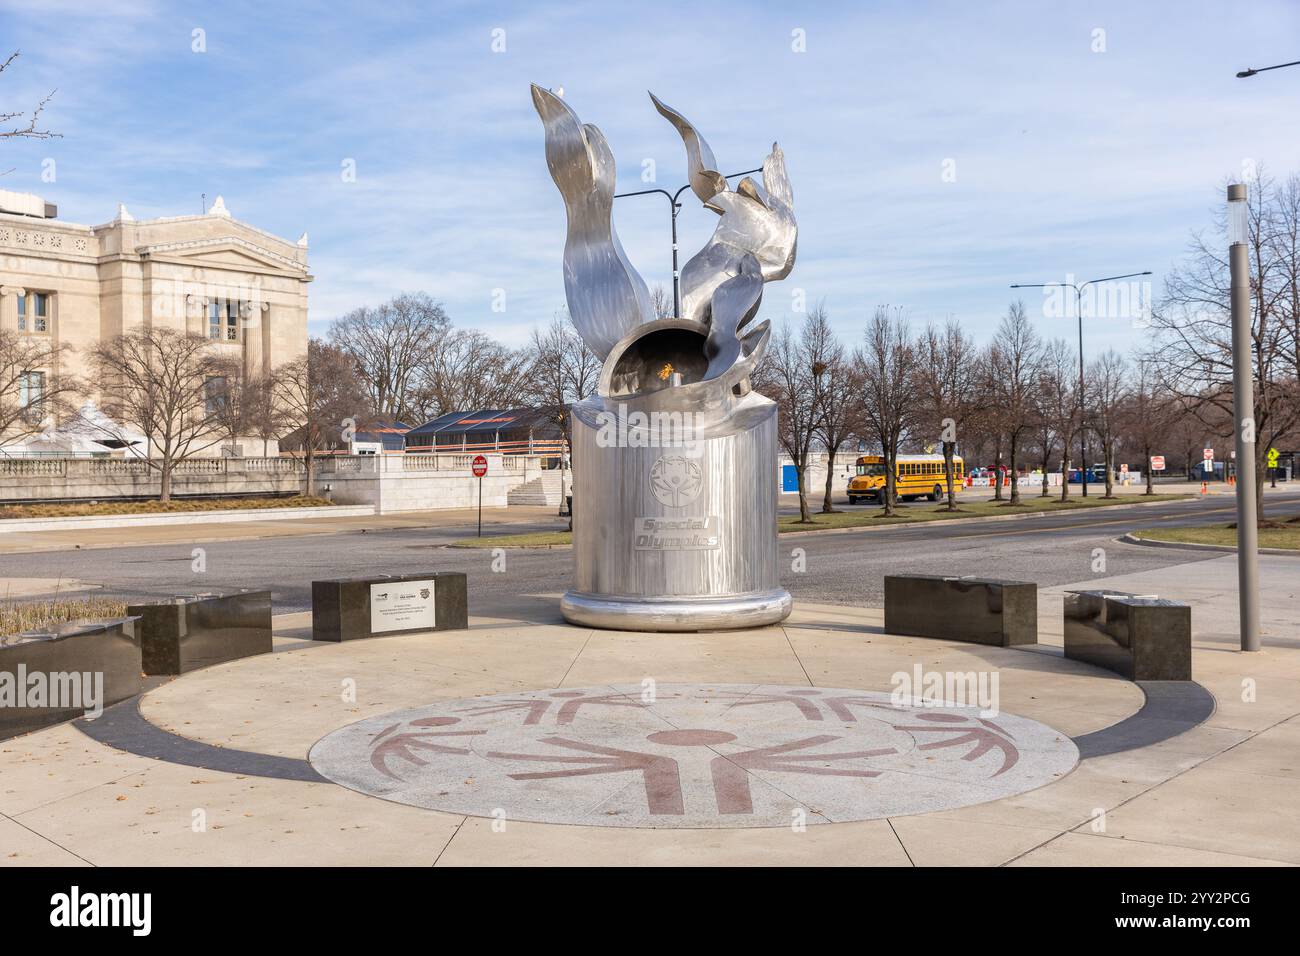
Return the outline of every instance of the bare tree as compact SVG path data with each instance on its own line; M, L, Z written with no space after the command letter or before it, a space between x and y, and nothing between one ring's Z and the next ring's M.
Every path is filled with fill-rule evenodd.
M1105 473L1105 498L1114 498L1114 466L1116 446L1123 429L1124 419L1130 398L1127 386L1128 369L1124 358L1113 350L1108 350L1090 364L1088 376L1091 392L1089 401L1090 413L1089 427L1096 435L1103 449L1103 465Z
M55 94L56 90L51 90L29 111L0 111L0 138L21 138L42 140L56 138L61 138L61 134L37 127L42 113ZM14 51L0 66L0 74L4 73L21 55L20 51Z
M374 413L402 420L416 416L419 404L418 391L420 375L451 323L442 306L423 293L400 295L380 306L359 308L334 321L329 329L329 342L350 355L367 390Z
M407 405L418 412L418 419L428 420L451 411L466 411L483 408L512 408L525 402L530 388L527 372L533 358L528 350L513 350L502 345L482 331L447 327L441 331L413 379L412 396Z
M366 387L357 373L354 358L338 347L318 340L310 340L306 355L277 367L272 376L274 395L287 420L298 426L295 434L285 442L285 446L301 452L305 462L307 496L314 496L316 487L315 464L318 453L339 441L340 434L349 422L356 426L363 426L372 414Z
M1069 497L1069 477L1071 448L1080 431L1080 403L1076 385L1074 360L1064 340L1056 339L1044 346L1040 376L1040 393L1044 425L1050 428L1061 449L1060 469L1061 473L1061 486L1060 501L1065 502ZM1044 485L1046 489L1046 456L1044 462Z
M1275 190L1272 199L1273 210L1268 237L1268 255L1276 264L1274 291L1271 302L1283 331L1280 344L1288 370L1288 378L1300 383L1300 174L1293 174Z
M212 428L233 450L239 437L246 435L253 412L251 397L247 388L242 359L233 357L214 358L205 393L205 402Z
M1158 390L1156 373L1149 360L1138 359L1127 406L1123 411L1123 429L1144 459L1145 495L1154 495L1154 477L1151 466L1151 460L1157 446L1167 439L1176 404Z
M878 307L865 332L863 347L856 354L855 360L859 367L862 384L861 405L866 426L881 448L885 467L884 515L891 516L895 513L897 457L903 438L914 424L920 410L912 392L918 365L918 352L901 308Z
M815 353L821 366L819 395L822 403L816 435L827 456L824 495L821 514L836 513L833 505L834 461L843 445L860 430L861 420L857 403L861 386L856 369L832 330L824 303L820 303L809 314L806 327L809 340L815 343Z
M1189 481L1194 480L1193 466L1203 461L1200 451L1207 433L1206 425L1189 406L1187 400L1176 396L1168 397L1170 422L1168 433L1170 439L1178 453L1175 460L1182 459L1184 476Z
M556 315L545 330L534 330L529 351L530 360L526 377L528 388L527 396L531 403L543 409L563 432L567 441L570 436L569 406L586 398L595 392L601 369L601 362L580 337L564 313Z
M753 387L778 405L778 441L796 469L801 523L812 523L808 501L807 472L811 451L822 425L824 402L822 396L825 350L827 342L818 327L809 316L796 334L787 323L772 337L767 353L753 377Z
M930 323L919 341L920 359L917 364L915 388L922 408L923 426L930 434L937 435L941 441L945 463L948 511L957 511L954 459L958 439L979 409L976 391L978 380L978 350L956 321L950 318L941 330Z
M220 365L215 362L208 338L167 328L138 328L96 344L89 353L89 364L106 415L121 425L137 429L147 441L147 464L160 475L160 501L170 501L174 466L219 441L222 434L213 421L210 383L220 377ZM109 436L126 441L125 430Z
M71 399L81 387L72 376L60 373L64 349L50 341L48 336L28 335L12 330L0 330L0 436L6 442L22 439L38 432L71 410Z
M656 284L651 290L651 303L656 319L672 317L674 313L673 295L661 284Z
M577 333L564 312L554 316L549 328L533 331L527 375L528 394L532 403L540 408L545 418L557 425L564 437L566 449L571 447L572 429L569 411L571 404L581 401L596 391L602 364ZM562 510L567 496L568 470L568 453L561 459L561 506ZM572 531L572 513L568 524Z
M236 449L239 438L254 437L261 439L263 458L270 440L276 438L289 427L286 410L276 398L273 378L265 375L248 375L242 358L228 357L214 360L212 373L206 392L206 403L214 429Z
M1257 492L1262 492L1266 451L1300 424L1300 402L1297 398L1296 336L1300 333L1300 241L1300 181L1290 180L1280 189L1262 173L1249 191L1247 243L1251 275L1251 334L1255 408L1254 422L1235 424L1253 433L1256 460ZM1155 342L1145 353L1159 373L1159 386L1185 401L1187 407L1210 428L1233 416L1232 353L1229 275L1225 216L1219 215L1208 239L1203 233L1194 234L1185 261L1166 277L1164 296L1151 314ZM1264 520L1264 497L1258 493L1257 520Z
M1009 455L1010 489L1010 505L1020 505L1019 478L1019 455L1024 443L1040 419L1039 392L1043 353L1042 341L1026 316L1023 301L1012 304L1001 322L987 354L986 387L1001 436L1005 436Z
M289 414L290 410L283 405L277 396L275 379L273 375L259 375L246 379L243 385L244 390L245 420L246 434L259 438L261 442L261 455L266 458L269 441L280 437L284 432L293 427L293 421Z

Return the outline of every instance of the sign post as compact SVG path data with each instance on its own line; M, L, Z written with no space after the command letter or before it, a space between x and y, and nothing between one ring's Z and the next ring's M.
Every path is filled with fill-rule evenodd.
M474 457L472 464L472 473L478 480L478 523L477 536L481 538L482 528L482 479L486 475L488 468L488 462L485 456L479 454Z

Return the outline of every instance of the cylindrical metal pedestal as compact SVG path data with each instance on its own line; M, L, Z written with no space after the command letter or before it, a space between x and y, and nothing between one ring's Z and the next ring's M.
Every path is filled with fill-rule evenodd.
M574 538L575 580L562 602L563 617L574 624L624 630L683 631L756 627L778 622L790 614L792 598L779 584L777 539L776 406L753 392L737 401L726 417L701 426L675 412L676 419L631 414L616 400L591 398L573 408Z

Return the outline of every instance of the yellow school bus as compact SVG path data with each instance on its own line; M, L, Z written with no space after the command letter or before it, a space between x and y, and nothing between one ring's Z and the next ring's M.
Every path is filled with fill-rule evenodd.
M945 463L943 455L898 455L896 462L896 494L899 500L912 500L924 496L935 502L947 494ZM856 462L856 474L849 479L847 490L849 503L854 504L861 500L883 500L886 477L884 458L878 455L860 456ZM964 464L961 456L955 456L953 463L954 490L959 492L964 483Z

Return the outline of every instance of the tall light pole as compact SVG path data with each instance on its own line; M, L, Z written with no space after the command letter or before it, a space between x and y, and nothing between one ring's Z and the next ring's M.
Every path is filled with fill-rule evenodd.
M662 188L656 188L615 194L614 198L618 198L654 194L662 194L670 203L672 250L672 264L674 316L680 316L680 280L678 264L677 217L681 207L679 200L680 195L689 188L689 184L680 187L674 194ZM762 171L762 167L728 175L724 178L730 179Z
M1065 282L1032 284L1011 284L1012 289L1032 288L1071 287L1076 294L1076 313L1078 321L1079 363L1079 385L1078 404L1080 412L1080 434L1082 459L1080 468L1083 498L1088 496L1088 470L1087 429L1084 423L1085 379L1082 314L1082 291L1085 286L1106 282L1151 275L1151 270L1135 273L1087 280L1079 284ZM1068 475L1063 473L1062 478L1063 482L1068 482Z
M1258 541L1256 471L1256 440L1253 401L1253 358L1248 238L1249 234L1247 188L1246 184L1230 184L1227 191L1231 318L1232 329L1236 472L1237 549L1241 651L1260 651L1258 577Z

